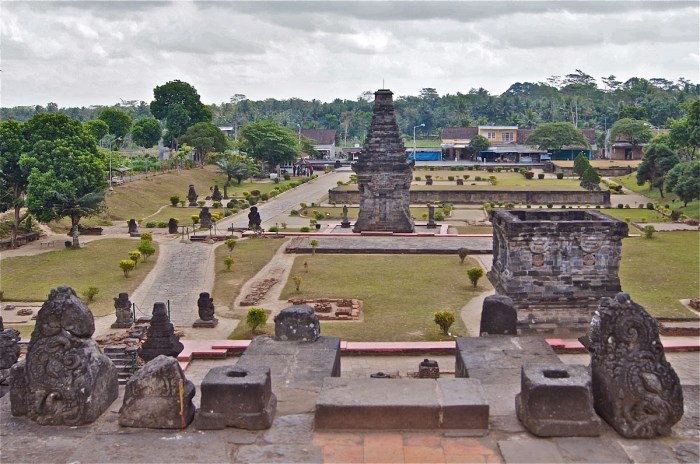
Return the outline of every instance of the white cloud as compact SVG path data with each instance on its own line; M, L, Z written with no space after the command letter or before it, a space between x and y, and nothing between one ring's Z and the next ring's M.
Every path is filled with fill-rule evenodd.
M379 88L383 78L396 95L416 94L421 87L434 87L442 94L482 87L499 94L514 82L542 81L551 75L564 75L578 68L596 77L612 74L623 80L632 76L698 79L699 8L697 2L603 1L327 2L143 2L139 1L103 2L22 2L0 2L0 21L2 69L2 106L45 104L53 100L61 106L116 103L119 98L151 101L153 87L173 79L182 79L197 87L204 102L223 102L236 92L255 98L355 99L362 91Z

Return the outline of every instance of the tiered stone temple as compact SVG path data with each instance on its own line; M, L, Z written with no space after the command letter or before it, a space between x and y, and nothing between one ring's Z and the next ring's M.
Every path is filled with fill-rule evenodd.
M414 224L409 207L409 190L412 178L412 169L405 153L405 149L396 121L391 90L382 89L375 92L375 102L373 118L358 162L353 165L353 169L357 174L360 202L359 215L352 232L375 231L406 233L414 232Z
M621 240L628 235L628 224L597 211L541 211L507 210L495 212L493 216L493 265L487 276L498 293L512 298L517 312L517 332L522 335L553 335L561 337L579 336L585 333L602 297L613 297L622 289L618 275L621 251Z

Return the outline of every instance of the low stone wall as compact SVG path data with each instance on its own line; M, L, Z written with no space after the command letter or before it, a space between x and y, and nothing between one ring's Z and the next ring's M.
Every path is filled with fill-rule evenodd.
M610 191L552 191L548 190L536 191L481 190L468 189L462 190L442 190L438 188L430 190L410 190L410 204L432 203L436 201L457 204L482 204L486 202L496 202L501 201L525 204L542 205L549 203L562 204L586 204L610 206ZM329 201L338 204L359 204L359 193L355 190L342 190L330 189L329 194Z
M16 240L18 246L24 245L30 242L38 240L40 238L40 234L37 232L33 232L23 235L18 235ZM9 240L4 240L0 241L0 249L5 249L10 248L11 244L11 240L7 239Z
M626 166L612 166L608 167L597 167L596 169L601 176L606 177L613 177L624 176L636 171L636 167ZM573 175L573 167L563 166L559 166L554 162L549 169L545 165L544 172L562 172L568 176Z

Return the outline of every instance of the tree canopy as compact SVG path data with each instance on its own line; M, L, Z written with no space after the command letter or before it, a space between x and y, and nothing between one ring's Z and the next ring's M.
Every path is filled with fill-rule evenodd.
M92 200L92 195L106 190L107 184L105 177L105 157L98 149L94 139L83 127L79 121L69 119L65 114L38 114L26 123L26 132L30 150L22 155L20 161L21 168L29 173L27 188L27 206L31 214L42 222L47 222L70 214L74 239L73 245L78 248L77 231L80 218L101 211L101 204L90 209L82 208L79 214L69 212L61 206L66 200Z
M160 120L166 120L167 138L177 138L191 126L200 122L210 122L212 118L211 110L201 102L200 97L195 88L188 83L179 80L175 80L154 88L154 99L150 105L151 115Z
M611 129L611 139L614 140L621 138L635 147L648 142L652 139L653 135L648 122L641 120L627 118L623 118L615 122Z
M109 133L109 127L106 122L100 119L93 120L87 121L84 124L85 129L89 132L98 143Z
M216 126L208 122L200 122L188 128L186 132L180 138L180 142L193 146L196 152L196 158L202 164L207 154L211 152L218 152L222 153L226 147L226 138L222 131Z
M116 137L117 141L117 146L120 146L125 136L131 131L132 123L132 118L126 113L118 109L112 108L106 108L100 114L99 119L105 122L109 128L109 133Z
M664 183L666 174L680 161L676 153L665 143L651 143L645 149L641 164L639 165L636 176L638 185L643 185L649 181L651 188L658 188L661 197L664 198Z
M294 161L299 153L297 135L291 131L270 120L263 120L246 125L240 132L241 139L241 149L254 158L258 160L267 162L276 165Z
M223 174L227 175L227 180L224 185L225 189L230 183L234 177L239 185L243 180L259 173L258 166L253 158L242 153L235 153L231 151L227 151L221 159L217 161L217 165Z
M134 143L145 148L150 148L157 144L161 137L162 130L159 122L154 118L144 118L135 122L132 129L132 139Z
M20 164L21 157L28 148L28 143L23 132L23 125L14 121L0 122L0 125L0 171L0 211L13 210L13 221L11 233L11 247L15 247L19 224L26 218L28 213L21 214L21 209L24 205L24 197L28 182L28 171L22 168Z
M570 123L566 122L544 123L532 131L528 137L526 143L537 146L543 150L550 150L554 152L558 152L565 146L572 146L578 148L584 148L589 146L589 143L582 131Z
M469 143L469 147L472 153L473 154L477 154L489 148L490 144L489 140L485 137L480 135L476 135L471 139Z
M676 194L683 201L685 207L691 200L700 199L700 160L694 160L680 163L669 170L665 177L664 186L665 190Z

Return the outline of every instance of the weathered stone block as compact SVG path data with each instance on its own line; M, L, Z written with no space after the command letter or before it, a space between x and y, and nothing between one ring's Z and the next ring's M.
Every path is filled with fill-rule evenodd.
M482 307L480 323L480 335L517 335L517 312L514 306L513 300L509 297L504 295L490 295L485 298Z
M683 414L683 394L679 378L673 368L666 360L660 339L656 320L645 311L643 307L633 302L628 294L620 292L615 298L603 298L592 321L589 333L582 340L591 354L591 364L594 406L599 415L625 438L648 438L669 434L673 425L680 420Z
M320 335L320 324L317 316L311 306L304 304L300 305L295 305L284 309L274 318L275 324L275 339L283 341L307 341L312 342L317 340Z
M254 430L266 429L271 426L276 408L276 397L272 392L270 371L269 367L251 367L225 366L212 369L208 372L201 384L201 404L195 424L198 429L215 429L220 428L222 423L226 426Z
M192 402L196 390L193 383L186 378L176 359L171 357L160 355L148 363L131 377L126 385L123 404L119 412L119 424L126 427L134 427L164 429L177 429L188 426L194 418L195 408ZM181 416L180 387L183 392L183 412Z
M483 430L488 429L489 407L485 399L480 383L472 379L404 379L326 378L316 403L315 418L315 428L356 429L415 429L458 428Z
M537 436L598 436L600 432L600 420L593 409L593 400L591 390L591 378L586 366L545 363L547 364L526 364L521 369L521 391L515 398L517 416L526 429Z
M10 381L10 397L12 414L16 416L26 415L30 419L42 425L81 425L93 422L108 408L118 395L117 370L107 356L103 355L95 341L90 339L95 329L93 316L89 309L69 286L61 286L52 290L37 316L36 326L31 338L26 359L12 366Z

